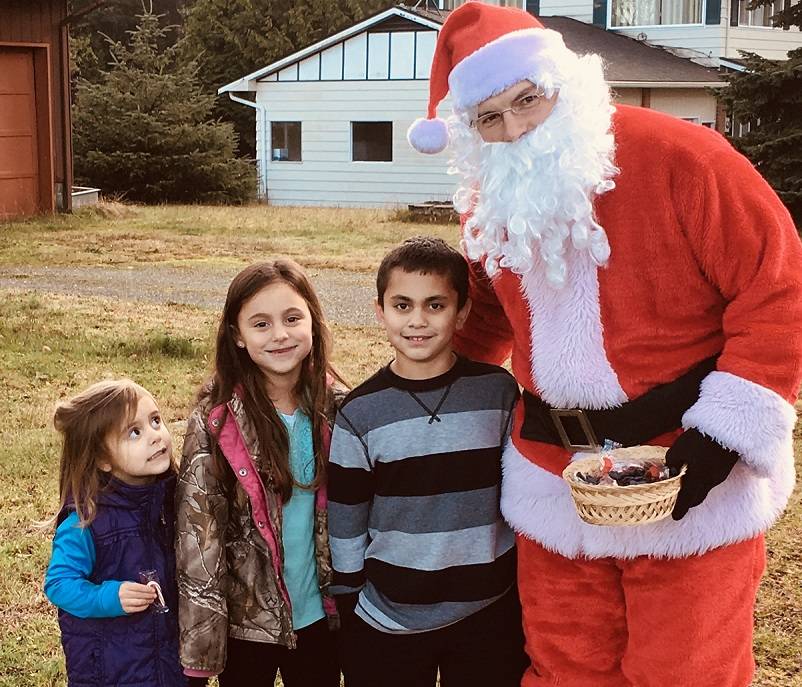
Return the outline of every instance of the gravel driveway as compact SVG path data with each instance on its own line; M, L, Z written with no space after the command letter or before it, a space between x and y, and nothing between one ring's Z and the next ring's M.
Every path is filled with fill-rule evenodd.
M180 268L144 264L125 268L99 267L35 267L21 266L0 268L0 288L63 294L115 298L121 300L188 304L216 310L222 307L229 282L240 268L222 269L211 269L199 267ZM373 274L327 269L309 269L308 273L316 288L329 321L343 325L374 325L372 302L375 295L375 283Z

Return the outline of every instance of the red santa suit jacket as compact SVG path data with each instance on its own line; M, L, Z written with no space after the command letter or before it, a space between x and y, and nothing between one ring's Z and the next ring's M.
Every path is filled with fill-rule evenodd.
M554 407L611 408L675 379L705 359L720 352L716 369L703 380L699 400L684 414L683 427L695 427L742 456L727 480L682 519L635 527L588 526L577 517L567 486L559 475L572 457L561 447L520 438L524 407L519 406L512 442L505 453L502 512L517 531L568 557L638 556L683 557L753 537L768 528L783 511L795 481L791 435L795 421L794 403L802 377L802 245L787 210L752 165L716 132L649 110L619 105L614 117L616 188L596 199L595 213L610 242L611 256L606 267L597 268L586 255L567 248L568 285L559 291L547 285L541 264L522 277L504 269L489 281L480 263L471 263L472 314L457 338L457 348L472 358L500 363L512 352L513 371L519 383ZM669 446L679 431L653 442Z

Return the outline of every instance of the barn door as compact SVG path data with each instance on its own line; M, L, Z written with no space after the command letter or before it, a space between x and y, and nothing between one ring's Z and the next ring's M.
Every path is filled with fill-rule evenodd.
M30 49L12 49L0 47L0 219L23 215L35 214L41 208L37 119L34 66L34 51Z

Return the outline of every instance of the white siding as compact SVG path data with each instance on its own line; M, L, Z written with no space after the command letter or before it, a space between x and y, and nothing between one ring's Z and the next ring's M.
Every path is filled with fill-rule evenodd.
M593 17L593 0L540 0L540 16L563 16L572 18L587 23L592 23Z
M699 123L706 122L715 122L716 106L716 98L703 89L657 88L651 88L649 97L650 108L662 112L683 118L695 118ZM615 88L614 92L615 102L619 104L641 106L643 94L643 88Z
M723 56L736 58L740 57L738 50L750 51L769 59L787 59L787 51L802 47L802 32L798 29L785 30L774 28L752 27L728 27L726 46Z
M645 40L651 44L689 50L686 56L691 57L695 55L701 58L711 57L716 58L722 56L724 34L723 27L716 25L705 26L701 25L687 25L683 26L663 26L616 28L610 30L635 38Z
M365 81L359 82L262 82L256 100L266 107L266 126L257 128L260 168L266 175L261 182L266 184L268 202L279 205L360 206L369 207L396 206L425 201L450 199L456 184L455 178L447 174L448 151L432 156L418 154L406 142L406 131L412 121L424 113L428 96L428 81ZM351 162L351 121L393 121L393 162ZM714 97L702 89L656 89L651 89L651 108L676 116L696 118L700 121L715 121L716 104ZM269 121L302 121L302 162L269 162ZM617 103L641 105L641 89L617 89ZM448 116L452 107L447 99L440 107L440 116Z
M740 57L738 50L744 50L756 53L768 59L786 59L788 50L802 47L802 31L797 27L793 27L789 30L767 27L729 26L730 8L729 2L724 0L722 11L723 24L725 29L724 48L721 56L736 58Z
M642 102L642 89L638 88L618 88L613 91L614 102L618 104L637 106L641 106Z
M656 88L651 90L650 108L682 118L695 118L699 123L706 122L715 122L716 110L716 98L704 89L660 89Z
M271 145L261 135L259 145L260 167L266 174L267 198L270 203L288 205L368 206L394 206L437 199L451 199L456 180L447 174L447 152L432 156L419 154L406 142L406 131L414 119L425 114L428 95L428 81L344 81L343 82L260 82L256 101L266 108L266 121L302 121L302 162L264 162ZM393 162L351 162L351 121L393 121ZM440 108L441 116L448 116L451 110L450 102L445 101ZM269 137L269 122L265 130Z

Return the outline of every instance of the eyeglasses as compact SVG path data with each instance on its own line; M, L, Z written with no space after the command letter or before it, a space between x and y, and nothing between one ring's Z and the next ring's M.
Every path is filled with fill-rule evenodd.
M503 115L507 112L512 112L513 115L520 115L533 110L541 101L545 97L545 92L539 88L531 91L526 91L515 99L510 107L502 110L485 113L475 119L471 122L474 127L483 132L490 132L499 128L503 122Z

